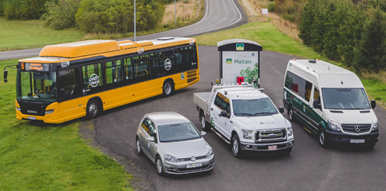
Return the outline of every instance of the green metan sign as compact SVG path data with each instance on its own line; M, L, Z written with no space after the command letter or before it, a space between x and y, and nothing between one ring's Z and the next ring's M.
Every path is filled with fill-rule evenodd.
M236 44L236 50L239 51L243 51L244 49L244 44Z

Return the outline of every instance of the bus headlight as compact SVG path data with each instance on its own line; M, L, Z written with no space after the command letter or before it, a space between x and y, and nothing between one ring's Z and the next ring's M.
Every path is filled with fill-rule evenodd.
M21 111L20 107L17 107L16 105L16 110L19 111Z
M242 129L243 134L243 138L246 139L252 139L252 133L253 131L252 130L248 130Z
M54 111L54 109L50 109L52 110L46 110L45 114L52 114Z
M328 120L328 124L331 130L337 131L341 131L340 127L339 127L338 123L331 121L333 120Z

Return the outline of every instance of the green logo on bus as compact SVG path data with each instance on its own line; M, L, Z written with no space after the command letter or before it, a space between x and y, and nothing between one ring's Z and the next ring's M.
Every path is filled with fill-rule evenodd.
M184 80L185 76L185 74L183 73L181 73L181 80Z
M244 49L244 44L236 44L236 50L239 51L243 51Z
M232 58L227 58L226 60L226 64L232 64Z

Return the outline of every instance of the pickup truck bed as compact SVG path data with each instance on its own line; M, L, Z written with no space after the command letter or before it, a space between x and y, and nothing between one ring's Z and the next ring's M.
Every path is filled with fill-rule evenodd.
M211 94L213 93L211 92L201 92L199 93L194 93L194 104L195 102L197 106L205 111L205 113L209 113L208 110L208 106Z

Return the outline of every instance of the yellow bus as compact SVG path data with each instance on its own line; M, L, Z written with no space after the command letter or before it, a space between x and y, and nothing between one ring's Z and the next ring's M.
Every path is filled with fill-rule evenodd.
M140 100L163 94L168 97L173 91L193 85L200 80L199 71L199 58L196 41L192 38L167 37L151 40L133 42L129 41L99 40L91 40L47 46L41 50L39 57L19 60L17 68L17 97L15 101L17 119L41 120L47 123L60 123L82 117L94 118L103 111Z

